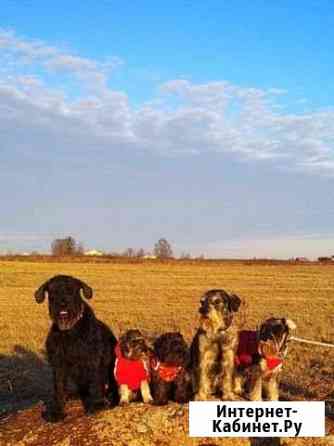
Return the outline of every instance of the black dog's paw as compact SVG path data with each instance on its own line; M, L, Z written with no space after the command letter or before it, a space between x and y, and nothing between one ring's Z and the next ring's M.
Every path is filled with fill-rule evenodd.
M175 402L179 404L185 404L189 402L191 398L187 396L176 396L175 398Z
M119 394L118 393L117 388L116 391L112 391L108 392L106 396L108 403L111 407L113 407L117 406L120 402Z
M51 423L55 423L60 422L64 420L66 416L64 412L63 411L55 410L56 409L51 410L45 409L47 410L42 411L42 418L46 421Z
M151 404L155 406L163 406L168 404L168 400L162 399L154 399L152 403Z
M92 401L86 404L85 410L87 415L92 415L109 408L111 406L104 400L98 400L96 401Z

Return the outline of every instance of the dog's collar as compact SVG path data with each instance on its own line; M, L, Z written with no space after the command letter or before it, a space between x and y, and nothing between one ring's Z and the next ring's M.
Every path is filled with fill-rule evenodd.
M172 363L164 362L162 362L156 359L152 359L151 364L152 369L156 371L159 375L160 379L166 382L173 382L177 377L180 373L184 371L184 367L183 366L179 366Z

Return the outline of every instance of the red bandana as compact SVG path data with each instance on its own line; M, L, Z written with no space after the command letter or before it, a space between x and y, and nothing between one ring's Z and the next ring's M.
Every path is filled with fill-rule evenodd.
M169 383L174 381L178 375L180 373L184 370L182 366L178 366L174 364L168 363L164 363L153 359L151 365L153 369L157 371L160 378L162 380Z
M283 363L282 359L278 357L273 357L267 356L266 359L267 366L269 370L273 370L274 369Z
M116 355L116 359L114 371L114 375L118 385L127 385L133 392L139 389L142 381L149 381L150 375L147 366L143 360L130 360L123 357L119 344L116 345L115 351Z
M257 331L244 330L239 333L239 343L237 353L235 359L235 364L238 366L247 367L253 363L253 358L259 351L259 347L257 337ZM265 357L268 369L271 371L283 363L282 358L275 356L267 356Z

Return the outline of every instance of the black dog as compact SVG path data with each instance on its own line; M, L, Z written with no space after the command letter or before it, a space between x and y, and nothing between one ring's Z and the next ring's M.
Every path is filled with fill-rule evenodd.
M154 404L161 405L167 404L169 399L179 403L186 403L192 398L192 383L191 374L189 369L190 363L190 353L187 345L182 335L177 332L170 332L162 335L154 341L154 351L155 359L152 365L151 374L151 387Z
M46 341L46 347L48 360L52 368L54 384L54 396L52 409L47 416L48 421L56 422L64 419L65 389L67 383L70 378L77 386L79 394L84 406L86 413L93 413L106 407L105 395L107 388L112 399L117 398L117 388L113 374L115 359L114 350L117 342L115 337L109 328L95 317L92 308L81 298L81 291L86 299L91 299L93 295L92 289L84 282L70 276L59 275L52 278L42 285L35 293L35 298L38 303L43 302L47 292L49 303L49 311L50 317L53 322Z

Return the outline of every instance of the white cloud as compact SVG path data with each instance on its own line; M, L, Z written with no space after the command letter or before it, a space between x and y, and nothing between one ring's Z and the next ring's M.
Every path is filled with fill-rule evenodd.
M99 62L86 58L71 54L63 50L36 40L18 38L13 31L5 31L0 29L0 53L3 64L2 72L7 66L7 70L14 69L18 70L33 65L35 69L49 71L64 74L69 74L77 77L80 81L88 83L94 91L102 88L106 88L106 84L108 77L113 70L122 65L123 61L117 57L112 58L106 62Z
M16 36L14 32L4 30L0 30L0 48L4 51L8 51L15 54L17 56L23 57L25 61L30 62L40 59L51 57L57 54L59 51L57 48L49 46L42 42L41 41L33 40L22 39Z
M7 145L27 145L46 150L45 141L57 138L59 150L70 150L70 147L103 144L111 150L120 150L123 144L138 150L147 150L169 155L218 152L227 153L238 159L271 162L282 168L294 169L315 174L334 175L334 110L317 110L303 114L295 114L278 111L277 96L288 95L285 91L274 87L268 90L241 87L224 81L212 82L198 85L184 79L172 80L161 85L158 95L148 103L136 108L132 106L126 93L112 90L108 85L113 69L122 63L120 59L115 58L105 63L78 56L39 41L19 38L12 32L0 31L0 132L5 135ZM74 79L75 85L56 81L69 74ZM50 73L56 77L51 86L48 77Z

